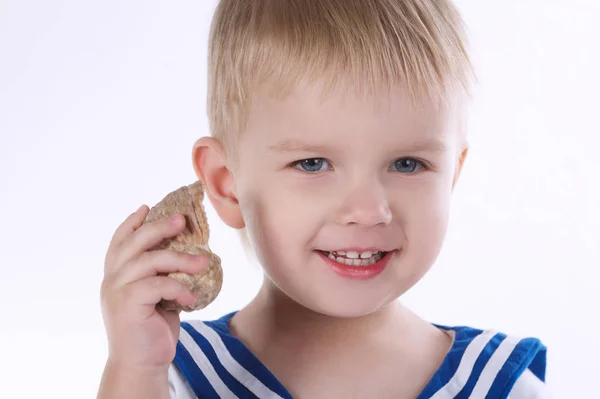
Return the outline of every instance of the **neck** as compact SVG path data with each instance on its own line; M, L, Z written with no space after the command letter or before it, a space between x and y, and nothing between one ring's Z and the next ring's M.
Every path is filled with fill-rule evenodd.
M266 278L256 298L244 309L240 312L238 320L233 327L243 336L243 331L255 331L251 335L264 337L263 345L270 345L276 342L285 343L287 347L296 347L300 350L307 350L307 344L318 350L335 350L340 345L359 344L371 339L384 340L388 337L403 333L407 327L407 323L411 313L402 306L398 301L394 301L368 315L352 318L335 317L314 312L291 299L284 294Z

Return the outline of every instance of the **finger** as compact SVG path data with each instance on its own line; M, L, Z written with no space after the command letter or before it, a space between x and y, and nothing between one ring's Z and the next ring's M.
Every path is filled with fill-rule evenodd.
M140 280L135 282L127 286L124 292L126 303L144 306L151 306L153 311L155 306L163 299L168 300L176 300L182 304L187 305L191 304L195 299L195 295L188 290L182 283L172 278L165 276L155 276Z
M156 306L156 312L161 315L162 318L166 321L170 328L176 341L180 335L180 324L181 320L180 316L181 310L166 310L159 306Z
M207 257L201 255L197 256L166 249L146 252L126 264L119 270L115 276L117 283L121 285L125 285L135 281L165 273L181 272L191 274L198 274L207 269L209 262Z
M142 225L149 210L148 205L142 205L134 212L127 217L117 228L114 233L108 246L105 264L106 268L110 268L114 262L112 262L112 258L114 258L114 254L119 246L122 244L125 239L131 235Z
M111 240L110 247L114 248L119 246L124 240L139 228L142 224L149 211L149 207L146 205L141 205L136 211L132 213L119 225L114 234Z
M122 265L139 256L143 253L150 250L167 238L173 237L179 234L185 226L185 218L180 214L168 218L162 217L150 223L144 224L135 231L136 232L125 239L120 248L116 257L115 264Z

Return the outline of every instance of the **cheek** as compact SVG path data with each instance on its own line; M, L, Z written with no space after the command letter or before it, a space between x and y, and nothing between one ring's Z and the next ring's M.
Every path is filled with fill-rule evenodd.
M295 209L294 204L285 199L277 192L272 191L266 194L257 191L244 198L242 211L246 225L247 234L257 260L261 264L263 271L272 283L280 289L286 292L290 292L289 287L293 287L299 283L295 279L294 267L302 261L304 255L301 251L301 243L306 241L306 219L300 215L301 209Z
M246 179L245 189L242 196L239 200L243 217L247 224L251 224L258 228L284 232L293 231L297 234L310 235L311 231L326 212L328 202L331 202L331 190L330 185L323 182L304 181L294 176L292 172L279 172L253 176L252 179ZM281 239L290 236L285 234Z
M422 188L413 194L416 196L409 203L412 205L403 210L404 227L408 242L412 249L413 254L418 254L423 257L422 261L426 263L430 263L434 261L440 251L446 232L449 218L450 194L450 185L439 181L434 184Z
M256 251L257 258L267 269L269 265L285 263L284 259L300 256L294 252L302 249L298 244L304 242L310 238L310 230L314 222L315 214L302 202L303 198L292 194L281 185L276 184L271 180L269 185L261 184L257 182L243 192L239 199L241 209L249 239Z

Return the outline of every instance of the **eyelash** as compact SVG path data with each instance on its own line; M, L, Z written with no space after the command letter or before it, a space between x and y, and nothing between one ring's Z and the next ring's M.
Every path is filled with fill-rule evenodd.
M315 158L308 158L296 161L291 164L291 166L301 171L310 174L314 174L322 171L320 170L312 171L301 168L301 163L308 161L321 161L326 164L330 165L330 162L324 158L317 157ZM391 165L391 167L396 166L398 162L405 161L413 161L417 163L417 169L411 172L403 173L404 174L415 174L418 170L422 169L427 170L429 169L428 165L423 161L413 158L407 157L403 157L405 158L400 158L394 161ZM332 168L330 166L328 169Z

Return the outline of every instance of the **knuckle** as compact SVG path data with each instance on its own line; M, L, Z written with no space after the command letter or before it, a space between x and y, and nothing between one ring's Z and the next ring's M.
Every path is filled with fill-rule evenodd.
M161 223L163 223L169 225L178 224L175 222L180 222L181 216L181 214L176 213L168 216L166 215L160 218Z
M153 260L155 251L143 251L137 258L137 262L139 262L145 266L146 266Z
M136 239L140 236L144 236L147 232L148 228L149 228L150 224L143 224L141 225L136 227L132 232L127 238L127 240L131 241Z
M103 308L109 311L112 311L116 308L115 304L120 302L115 298L116 292L113 286L112 281L108 280L104 280L102 284L101 289L101 304Z
M111 259L107 261L106 268L107 274L111 274L110 275L114 274L118 272L122 269L122 265L123 261L122 262L121 258L123 255L121 251L118 252L112 255Z
M112 251L108 251L105 256L104 265L104 272L105 276L106 276L113 273L114 271L118 269L118 262L117 264L119 252L118 250L114 250Z
M184 228L186 224L184 215L183 215L179 213L177 214L171 215L170 217L166 217L162 218L162 223L167 226L168 226L169 230L179 231L180 230Z
M114 249L113 254L113 259L118 258L120 253L121 253L125 250L130 247L133 241L134 236L135 235L131 234L122 239L121 243L118 247Z
M167 217L162 217L154 221L145 223L136 231L135 235L137 240L142 240L146 242L153 242L160 243L165 238L170 237L182 230L185 225L184 223L174 223Z
M178 289L179 283L179 282L174 279L167 276L160 276L160 286L162 290L168 290L173 291Z
M107 277L102 280L100 289L101 297L105 299L109 297L113 289L114 282L112 278Z
M116 238L120 236L131 232L133 226L134 220L135 219L134 214L131 214L131 215L121 222L114 231L113 238Z
M125 304L128 304L134 301L136 296L136 287L130 284L122 289L121 291L117 302L121 302Z
M106 275L112 268L112 257L107 254L105 257L104 262L104 274L106 277Z
M150 250L144 252L139 255L139 261L144 269L151 268L155 268L159 269L161 265L165 263L165 256L162 250Z
M156 219L151 222L147 223L148 226L153 229L163 230L171 225L170 218L166 216L163 216Z
M145 223L138 228L134 235L139 238L140 236L143 241L155 241L157 237L164 235L164 226L162 226L160 219L151 222Z
M164 280L160 277L156 277L151 280L152 289L159 290L165 286L165 284Z
M104 279L101 284L100 289L100 294L101 298L106 298L108 287L108 283L107 279Z
M153 277L148 279L147 284L145 284L145 288L143 289L147 290L147 292L155 294L159 294L165 290L165 282L164 282L162 277L158 276L157 277Z
M159 267L164 265L176 263L180 261L180 257L178 252L171 249L160 249L152 251L146 253L146 255L149 259L151 257L153 262Z
M170 261L174 263L178 263L185 262L191 259L190 255L184 252L177 251L173 249L169 249L165 250L165 259Z

